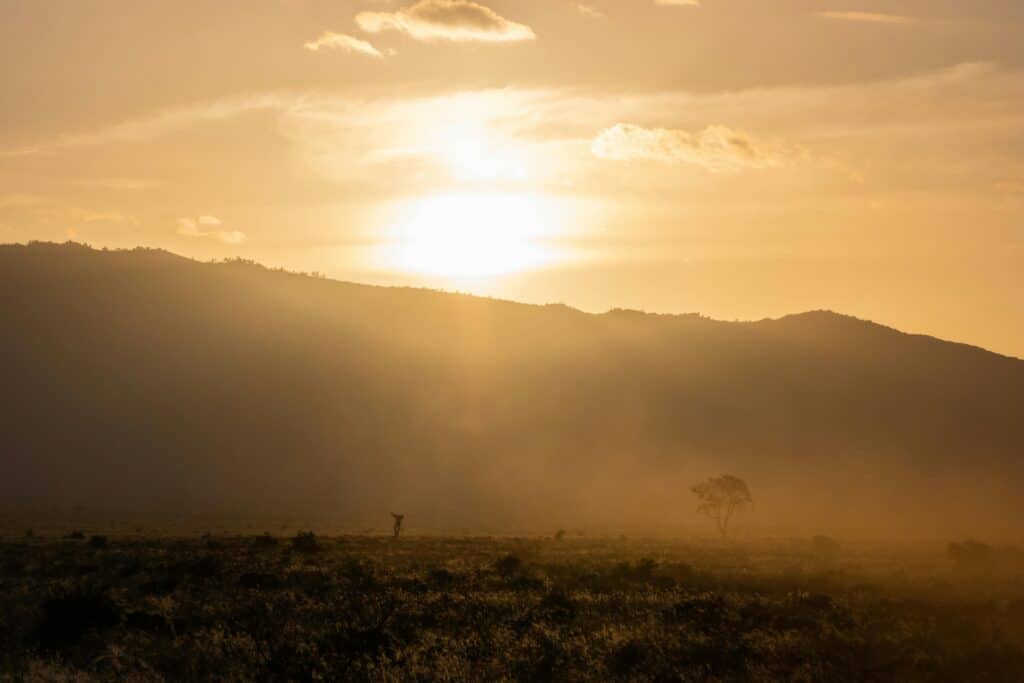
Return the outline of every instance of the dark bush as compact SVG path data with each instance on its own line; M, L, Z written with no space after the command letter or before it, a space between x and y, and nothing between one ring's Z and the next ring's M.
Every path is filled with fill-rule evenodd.
M0 561L0 575L11 577L19 577L23 575L25 567L25 562L21 558L13 556L9 556Z
M278 590L284 587L284 582L279 576L275 574L256 572L251 572L240 575L239 582L239 586L243 588L260 591L267 591Z
M442 568L437 568L430 571L428 575L429 583L434 587L441 590L448 590L455 584L456 578L454 574L446 569Z
M499 559L495 564L495 568L496 572L507 579L519 573L523 567L523 562L517 555L509 554Z
M642 582L650 580L654 571L657 567L657 562L649 558L643 558L635 563L621 562L616 565L613 570L613 575L624 580L635 582Z
M730 625L730 621L735 617L731 612L724 598L720 595L708 593L689 596L675 605L665 610L664 617L669 623L678 624L686 624L704 633L712 633L723 629Z
M77 644L86 633L92 630L99 631L111 628L119 624L121 617L120 609L105 593L95 589L84 589L49 598L40 607L41 616L35 630L35 639L39 646L46 650L67 648Z
M254 537L251 541L251 545L256 548L269 548L276 547L278 543L277 539L267 532L261 535Z
M376 587L378 582L374 565L360 560L356 558L349 558L345 560L340 568L340 574L354 589L361 591L369 591Z
M79 530L75 530L66 535L66 539L79 540L83 540L86 538L85 533Z
M149 581L142 583L139 587L140 592L144 595L151 595L160 596L172 594L178 588L179 582L178 578L173 575L160 576Z
M89 538L88 545L93 548L98 549L106 548L108 545L108 538L103 535L94 535Z
M223 560L212 554L205 554L197 558L190 558L180 563L174 568L177 575L203 579L210 579L218 576L223 572L224 564Z
M539 611L549 621L567 626L576 616L578 609L577 604L568 593L557 587L551 590L541 601L538 607Z
M639 667L640 668L647 657L647 649L644 644L637 641L630 641L623 644L612 653L609 664L609 668L616 676L629 679Z
M173 632L170 624L164 616L142 611L134 611L128 613L125 617L124 624L129 629L150 633L159 633L168 634Z
M118 575L125 578L137 575L142 572L145 566L140 558L136 556L128 556L120 565L117 571Z
M306 532L300 531L291 541L293 550L302 553L314 553L322 550L315 535L312 531Z

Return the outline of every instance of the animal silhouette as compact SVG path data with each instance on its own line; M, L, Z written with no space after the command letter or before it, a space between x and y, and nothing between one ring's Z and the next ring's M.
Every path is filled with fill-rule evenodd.
M394 525L393 529L394 539L398 539L401 530L401 526L405 516L406 515L402 514L390 513L394 519Z

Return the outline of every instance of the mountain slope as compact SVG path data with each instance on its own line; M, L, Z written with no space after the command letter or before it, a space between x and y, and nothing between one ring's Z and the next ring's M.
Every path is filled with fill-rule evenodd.
M671 529L698 524L687 484L726 470L748 479L757 503L743 521L748 527L845 529L892 533L925 533L941 513L943 531L1020 536L1024 514L1016 496L1024 479L1024 362L822 311L752 323L726 323L695 316L658 316L622 310L594 316L561 306L535 306L420 290L369 287L274 271L246 263L203 264L158 251L102 252L75 245L0 246L0 374L3 378L0 496L13 505L83 504L123 510L304 512L362 524L395 508L426 527L592 525L604 528Z

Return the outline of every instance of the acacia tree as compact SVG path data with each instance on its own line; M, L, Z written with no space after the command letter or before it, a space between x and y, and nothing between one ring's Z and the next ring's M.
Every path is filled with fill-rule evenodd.
M700 502L696 511L705 514L716 522L717 527L723 538L727 537L729 523L736 510L752 502L751 494L747 485L743 480L731 475L723 475L692 486L691 490L698 498Z

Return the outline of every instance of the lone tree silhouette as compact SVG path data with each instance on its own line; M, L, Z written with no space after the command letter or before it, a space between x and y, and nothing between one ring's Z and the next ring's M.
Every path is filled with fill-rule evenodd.
M716 522L717 527L722 537L726 538L728 534L728 526L733 515L737 509L752 502L751 494L747 485L743 480L731 475L723 475L692 486L691 489L700 501L697 511L705 514Z
M394 519L394 524L393 529L394 539L398 539L401 530L401 526L404 519L404 514L400 515L395 513L390 513Z

